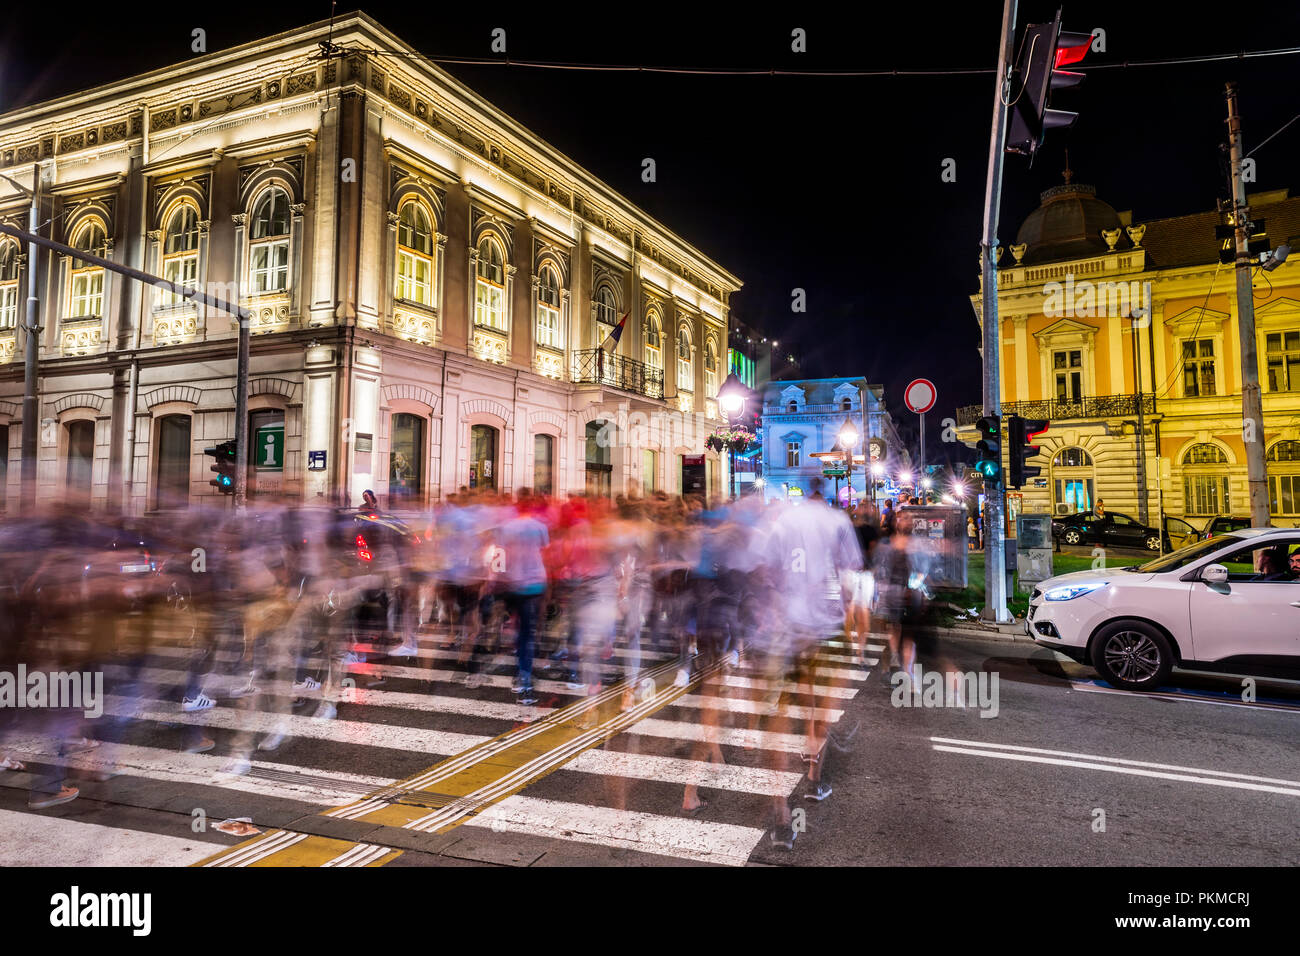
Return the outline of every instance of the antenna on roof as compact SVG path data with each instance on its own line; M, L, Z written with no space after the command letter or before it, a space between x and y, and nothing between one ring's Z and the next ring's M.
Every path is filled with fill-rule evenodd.
M1068 153L1068 147L1065 151L1065 165L1066 167L1063 173L1064 180L1067 185L1071 183L1073 176L1073 172L1070 167Z

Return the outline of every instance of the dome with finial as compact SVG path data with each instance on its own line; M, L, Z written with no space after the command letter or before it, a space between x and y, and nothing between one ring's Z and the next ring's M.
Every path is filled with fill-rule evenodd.
M1041 205L1025 219L1018 232L1016 242L1028 246L1023 258L1024 266L1083 258L1104 254L1110 249L1101 232L1121 229L1120 216L1110 205L1097 198L1095 187L1072 183L1073 173L1069 168L1067 154L1066 169L1063 173L1064 183L1040 193Z

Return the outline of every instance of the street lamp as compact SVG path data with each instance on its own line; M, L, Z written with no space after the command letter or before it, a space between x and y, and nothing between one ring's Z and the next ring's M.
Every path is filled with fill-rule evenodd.
M720 387L717 396L719 406L729 425L733 427L741 420L749 390L733 371L727 377ZM728 445L731 477L731 499L736 500L735 449Z
M853 467L854 448L859 438L858 432L850 420L846 419L839 432L839 441L841 449L846 451L847 465L847 480L849 504L851 510L853 501L852 475Z

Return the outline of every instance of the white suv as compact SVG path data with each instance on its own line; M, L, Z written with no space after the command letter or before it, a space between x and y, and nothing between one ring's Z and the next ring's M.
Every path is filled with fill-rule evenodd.
M1300 676L1300 529L1242 529L1208 539L1139 566L1072 572L1043 581L1032 593L1025 631L1041 645L1093 666L1106 681L1123 689L1144 690L1159 687L1174 667L1265 676Z

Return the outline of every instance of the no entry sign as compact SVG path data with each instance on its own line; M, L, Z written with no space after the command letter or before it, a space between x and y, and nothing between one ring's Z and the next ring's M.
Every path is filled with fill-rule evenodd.
M933 408L937 396L934 384L926 379L920 378L911 382L905 390L904 401L909 410L918 414L923 414Z

